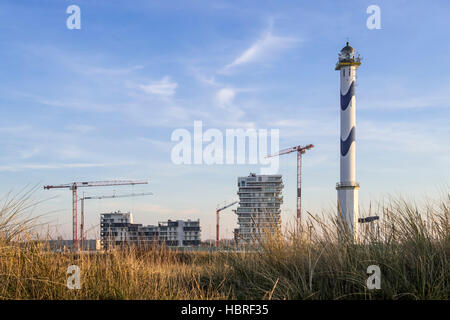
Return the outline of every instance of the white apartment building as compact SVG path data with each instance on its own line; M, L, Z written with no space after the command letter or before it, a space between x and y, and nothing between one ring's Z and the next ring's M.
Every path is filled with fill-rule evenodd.
M157 226L151 225L145 226L133 223L133 218L131 213L122 213L120 212L101 214L100 223L100 231L101 241L104 248L112 246L118 246L136 244L141 245L164 244L171 246L196 246L200 245L201 233L200 220L193 221L191 220L180 220L159 222Z
M170 220L158 223L158 227L160 231L160 236L161 240L165 240L167 245L174 246L196 246L200 244L201 229L199 220L193 221L189 219L185 221L179 220L174 221Z
M281 175L257 175L251 172L248 177L238 177L238 186L239 206L237 210L239 228L235 230L235 239L238 245L256 244L270 233L278 231L281 224L280 214L281 212L280 207L283 201L282 194L283 184Z

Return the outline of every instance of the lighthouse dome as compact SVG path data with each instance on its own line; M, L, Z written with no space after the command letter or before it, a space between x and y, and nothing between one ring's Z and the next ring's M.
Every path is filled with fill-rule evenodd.
M349 45L349 42L347 42L345 47L340 51L339 57L339 61L342 62L350 62L354 60L355 51L354 48Z
M347 42L345 47L341 50L341 53L353 53L355 52L354 48L349 45L349 42Z

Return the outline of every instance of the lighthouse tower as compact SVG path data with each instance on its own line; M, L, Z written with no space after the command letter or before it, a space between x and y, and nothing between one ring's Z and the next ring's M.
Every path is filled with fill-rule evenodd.
M347 42L346 46L340 51L338 62L335 69L340 71L340 182L336 185L338 200L338 218L341 237L345 233L350 237L357 241L358 213L358 195L359 183L356 182L355 167L355 163L356 143L355 139L356 123L356 103L355 99L356 71L361 64L359 56L355 57L355 51Z

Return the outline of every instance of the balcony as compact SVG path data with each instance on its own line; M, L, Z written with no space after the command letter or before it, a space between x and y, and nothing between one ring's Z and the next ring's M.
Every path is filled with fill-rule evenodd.
M336 189L353 188L359 188L360 186L358 182L338 182L340 183L336 183Z

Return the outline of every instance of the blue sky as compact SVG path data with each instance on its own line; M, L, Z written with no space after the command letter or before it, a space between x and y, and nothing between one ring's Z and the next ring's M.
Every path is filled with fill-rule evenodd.
M18 190L26 185L66 183L79 180L149 179L149 186L87 190L92 195L152 191L152 197L94 201L87 204L87 224L94 236L99 213L112 210L133 211L137 222L148 224L167 219L201 218L204 239L213 237L216 206L237 198L237 177L260 171L257 165L173 165L169 155L175 143L170 141L171 132L178 128L192 129L194 120L202 120L205 128L231 128L280 129L280 147L312 143L317 146L304 157L303 208L312 212L331 211L336 199L335 184L339 179L339 77L334 68L339 50L349 41L365 60L358 70L357 102L357 178L361 185L360 194L362 208L388 195L402 194L418 201L448 189L450 173L450 76L449 1L132 1L5 1L0 2L0 81L0 194ZM46 214L51 231L69 238L71 230L70 192L38 190L34 197L48 200L35 211ZM295 206L295 154L280 158L280 170L285 183L282 219L286 222L293 218ZM81 30L66 29L66 8L73 3L81 7ZM381 8L381 30L368 30L366 8L373 3ZM237 219L228 211L222 215L224 235L230 238Z

